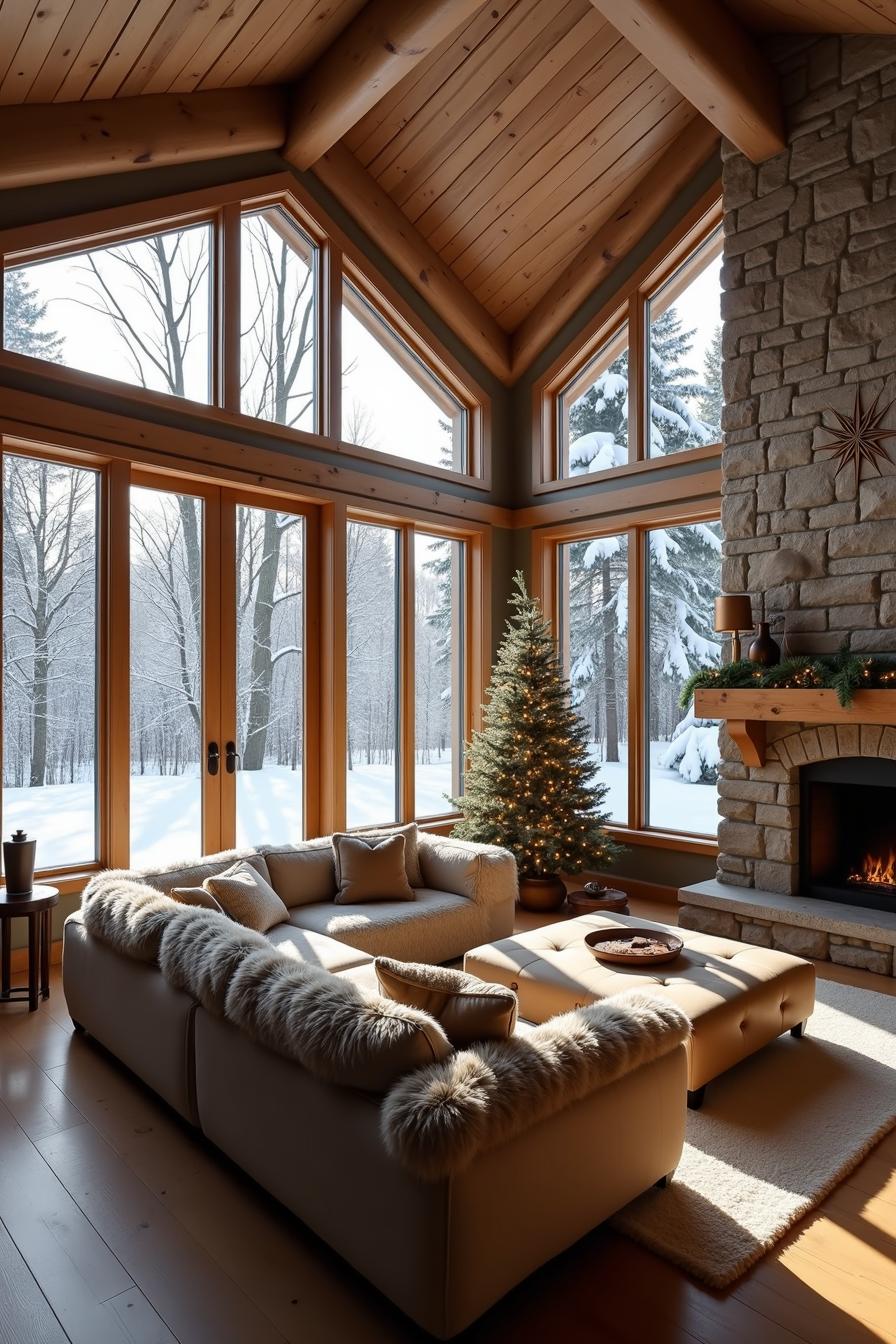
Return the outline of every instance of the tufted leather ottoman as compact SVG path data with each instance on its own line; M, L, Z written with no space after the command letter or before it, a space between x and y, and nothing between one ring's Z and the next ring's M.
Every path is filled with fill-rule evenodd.
M688 1074L689 1105L700 1106L705 1084L790 1028L796 1036L815 1007L815 969L812 962L784 953L676 927L672 931L682 938L685 948L676 960L662 965L639 968L598 962L583 939L594 928L622 926L664 929L668 926L627 916L586 915L473 949L465 955L464 970L487 981L508 985L518 992L520 1017L536 1022L633 987L672 998L691 1018L693 1025Z

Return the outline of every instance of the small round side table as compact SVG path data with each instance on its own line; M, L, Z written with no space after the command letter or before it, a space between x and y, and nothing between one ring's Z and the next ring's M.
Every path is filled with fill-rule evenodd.
M627 894L621 890L607 889L604 896L596 896L584 890L570 891L567 896L567 905L571 912L577 916L585 914L606 913L616 913L629 914Z
M58 904L59 894L57 887L36 884L30 893L15 895L0 891L0 993L0 1003L27 999L31 1013L37 1009L40 998L49 999L49 967L52 909ZM16 917L26 917L28 921L28 985L11 988L11 922Z

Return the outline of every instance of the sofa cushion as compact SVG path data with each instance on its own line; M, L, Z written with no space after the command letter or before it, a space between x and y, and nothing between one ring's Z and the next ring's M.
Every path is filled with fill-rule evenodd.
M343 905L385 900L414 900L414 891L408 880L405 865L405 836L397 834L374 840L342 834L333 837L337 887L335 903Z
M423 887L424 883L419 854L419 835L416 821L402 825L365 829L348 833L354 838L363 840L372 845L385 838L397 835L403 836L405 841L404 861L408 880L412 887ZM337 840L345 833L335 833L332 838L334 852ZM338 886L338 870L336 880Z
M477 935L482 926L480 912L475 903L455 894L422 888L415 891L415 901L387 901L339 906L332 902L303 906L291 912L290 921L299 927L323 934L372 954L392 956L403 960L436 963L457 957L480 940Z
M263 856L256 849L222 851L216 854L183 861L176 865L135 871L121 870L110 870L102 876L120 877L143 883L169 895L175 887L186 888L201 886L207 877L222 873L236 862L242 860L250 864L266 881L270 880L267 865Z
M288 911L282 900L255 867L243 859L221 874L206 878L203 885L218 901L227 915L242 926L263 933L288 919Z
M177 887L172 889L170 893L173 900L180 904L194 906L214 911L223 914L225 913L220 903L211 893L202 886L196 887Z
M296 1061L326 1082L381 1093L410 1071L445 1059L452 1053L450 1044L438 1022L423 1013L379 996L371 996L346 977L333 975L307 963L288 960L273 950L247 956L235 971L226 993L225 1017L267 1048Z
M513 1034L517 1016L517 996L512 990L482 981L459 970L444 967L401 962L381 957L374 962L381 992L386 996L428 1013L440 1022L453 1046L461 1048L475 1041L505 1039Z
M290 921L271 928L265 935L269 942L281 952L294 960L312 964L332 973L363 965L372 965L372 957L365 952L347 945L323 934L300 928L292 919L297 912L290 912Z
M264 848L263 854L269 871L271 885L289 909L300 905L332 900L336 890L334 858L331 841L327 838L301 844Z

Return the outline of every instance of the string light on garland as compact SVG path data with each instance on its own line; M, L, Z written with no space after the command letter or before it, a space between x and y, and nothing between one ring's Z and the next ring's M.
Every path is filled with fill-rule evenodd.
M690 677L682 689L680 701L683 708L688 708L696 688L729 689L761 687L771 689L834 689L841 707L850 708L855 689L896 688L896 663L886 657L860 657L844 648L837 654L812 658L804 657L786 660L773 667L758 669L746 660L724 666L701 669Z

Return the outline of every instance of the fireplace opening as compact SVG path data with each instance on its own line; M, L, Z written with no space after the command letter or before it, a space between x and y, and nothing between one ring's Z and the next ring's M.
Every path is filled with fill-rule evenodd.
M805 766L801 772L801 838L800 869L802 894L864 907L896 910L896 762L869 758L844 758Z

